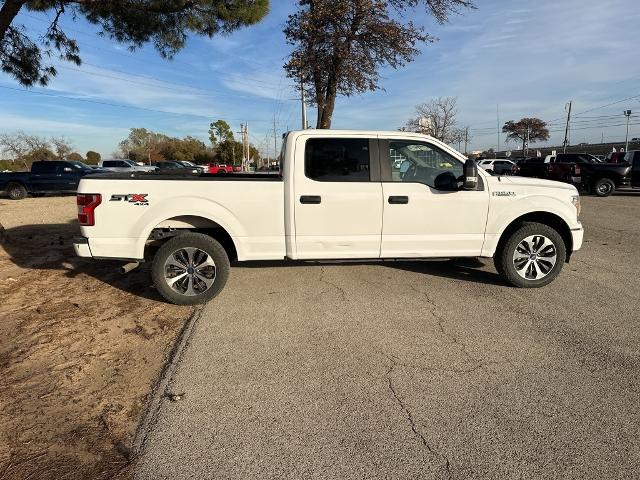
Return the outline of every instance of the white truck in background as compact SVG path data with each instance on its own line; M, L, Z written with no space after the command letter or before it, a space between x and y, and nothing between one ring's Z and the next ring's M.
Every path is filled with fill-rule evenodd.
M475 163L441 142L420 134L401 132L307 130L288 133L283 139L280 175L241 174L176 177L148 173L92 175L81 180L78 191L78 215L82 235L73 242L78 256L129 261L132 265L151 259L152 277L161 296L175 304L200 304L214 298L223 288L230 272L230 260L400 259L478 257L494 258L497 270L507 283L520 287L542 287L554 279L573 252L581 248L584 232L579 220L580 198L575 187L568 184L531 178L493 176L476 167Z

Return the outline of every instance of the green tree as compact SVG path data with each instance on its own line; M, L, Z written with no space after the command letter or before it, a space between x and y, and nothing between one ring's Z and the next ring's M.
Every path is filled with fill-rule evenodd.
M220 119L216 121L211 123L209 129L209 137L212 145L216 145L225 141L234 139L233 133L229 125L226 121Z
M378 89L379 69L384 66L399 68L412 61L419 52L417 45L435 41L422 28L407 20L407 10L423 3L428 11L439 23L445 22L451 13L473 5L470 0L298 0L299 9L295 14L290 15L284 29L287 42L295 47L285 66L288 76L310 93L311 101L318 107L316 128L330 128L336 99L338 95L348 96Z
M502 128L502 132L507 134L507 141L511 141L522 142L522 149L524 153L529 143L534 143L538 141L545 141L549 139L549 131L546 122L538 118L523 118L517 122L511 121L506 122Z
M242 156L243 146L241 142L236 141L232 139L227 139L218 144L217 151L218 162L225 164L234 165L238 164L242 162Z
M73 161L77 161L84 162L85 160L80 153L76 152L73 152L67 156L67 160Z
M86 154L86 161L87 163L92 165L96 165L100 162L101 158L101 157L100 153L93 151L88 151Z
M63 16L74 20L81 17L100 28L100 33L119 43L127 44L132 50L151 42L162 57L169 58L182 49L191 33L211 37L218 33L228 33L244 26L255 24L265 16L269 8L269 0L44 0L5 0L0 10L0 64L3 71L15 77L20 84L30 86L37 83L45 86L57 72L51 60L57 58L80 65L81 61L79 45L61 23ZM26 11L37 14L50 24L43 35L29 35L23 25L15 22L19 13Z

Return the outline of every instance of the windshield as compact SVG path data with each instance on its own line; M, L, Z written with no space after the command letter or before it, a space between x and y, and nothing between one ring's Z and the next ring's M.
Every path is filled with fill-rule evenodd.
M78 161L68 161L69 164L78 169L84 170L91 169L91 167L87 165L82 162Z

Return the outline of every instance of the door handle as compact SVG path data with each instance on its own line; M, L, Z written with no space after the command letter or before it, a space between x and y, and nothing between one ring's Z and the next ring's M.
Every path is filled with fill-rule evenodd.
M409 197L407 196L389 196L388 199L388 203L391 204L408 204L409 202Z
M321 196L309 195L302 195L300 198L300 203L303 204L320 204L321 202Z

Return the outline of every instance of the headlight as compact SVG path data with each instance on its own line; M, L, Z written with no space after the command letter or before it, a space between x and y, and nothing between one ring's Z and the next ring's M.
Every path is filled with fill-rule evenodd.
M575 206L577 213L577 218L579 218L581 211L581 206L580 197L579 195L575 195L571 197L571 201L574 206Z

